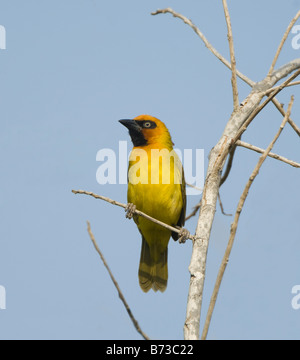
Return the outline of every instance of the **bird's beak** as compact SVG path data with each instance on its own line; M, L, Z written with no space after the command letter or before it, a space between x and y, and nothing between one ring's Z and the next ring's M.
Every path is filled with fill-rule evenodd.
M120 123L126 127L130 131L140 132L141 130L141 128L135 120L127 119L126 119L119 120Z

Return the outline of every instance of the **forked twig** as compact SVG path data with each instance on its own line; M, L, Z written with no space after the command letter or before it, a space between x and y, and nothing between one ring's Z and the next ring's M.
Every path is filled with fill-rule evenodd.
M236 134L232 140L232 148L241 137L251 123L262 110L266 107L268 103L274 99L276 95L280 92L291 82L298 76L300 75L300 70L298 70L279 86L274 92L270 94L266 100L254 110L244 123L236 133ZM220 163L221 165L225 160L228 154L227 152L223 152L222 155L219 156L218 161L218 167Z
M99 248L91 229L90 223L88 221L87 223L88 229L87 229L91 240L104 265L108 272L112 281L118 292L119 297L121 301L122 301L131 320L138 333L146 340L150 340L150 338L143 332L134 316L118 284L109 267L100 249Z
M282 115L283 116L285 116L286 113L285 112L282 105L281 104L275 97L272 101L273 103ZM300 137L300 129L290 117L288 120L289 125L292 127L299 137Z
M298 163L292 160L290 160L284 157L271 152L268 155L268 156L280 161L284 162L294 167L299 168L300 168L300 163ZM237 146L240 146L254 151L260 153L264 153L265 150L256 146L253 145L240 140L239 139L236 143Z
M291 82L300 75L300 70L298 70L279 86L278 87L274 92L270 94L266 100L257 108L256 108L253 112L245 122L241 128L237 133L233 141L234 144L238 141L243 133L256 116L265 108L268 103L274 99L276 95L280 92Z

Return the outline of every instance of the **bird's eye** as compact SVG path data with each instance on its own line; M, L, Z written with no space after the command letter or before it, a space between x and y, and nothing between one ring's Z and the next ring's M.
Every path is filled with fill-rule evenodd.
M145 122L144 125L145 128L150 128L151 126L151 122Z

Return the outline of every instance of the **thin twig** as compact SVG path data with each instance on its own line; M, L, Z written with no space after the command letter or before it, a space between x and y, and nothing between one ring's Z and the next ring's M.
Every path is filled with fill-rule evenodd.
M225 213L223 205L221 200L220 193L218 193L218 197L219 203L221 210L222 214L226 216L232 216L232 214L229 214Z
M198 211L201 207L201 200L194 208L192 212L187 216L186 215L185 221L189 220L191 218L196 215Z
M200 188L192 184L186 182L186 186L188 186L194 189L202 192L203 190L203 188Z
M282 105L281 104L275 97L272 101L273 103L282 115L283 116L285 116L285 112ZM290 117L288 120L288 122L290 125L292 127L299 137L300 137L300 129Z
M112 281L116 288L120 299L123 303L130 318L136 329L145 340L150 340L148 336L143 332L134 316L133 315L131 310L128 304L125 299L125 298L120 288L111 271L102 253L99 248L94 236L91 230L91 227L89 222L87 222L88 230L87 228L91 241L92 241L94 246L102 261L110 276Z
M190 214L186 216L185 221L189 220L191 218L196 215L198 211L201 206L201 199L200 202L195 206L193 210ZM204 190L200 188L188 183L186 183L186 185L197 190L202 192Z
M290 160L284 157L271 152L268 155L268 156L280 161L284 162L294 167L299 168L300 168L300 163L298 163L292 160ZM236 143L237 146L240 146L254 151L259 153L263 153L266 151L263 149L258 147L240 140L239 139Z
M221 284L233 245L237 230L240 215L252 184L258 174L261 167L280 135L289 118L294 99L292 96L286 115L283 120L278 131L268 147L260 158L248 181L242 194L239 201L235 215L234 221L231 227L230 235L227 247L220 267L214 289L212 294L208 311L201 339L205 340L206 339L212 315Z
M284 34L282 39L280 43L274 58L269 71L268 75L270 75L273 73L274 69L275 66L282 49L285 42L291 30L296 22L300 16L300 11L298 11L298 12L294 18L293 18Z
M223 0L223 5L225 16L227 26L228 34L228 39L230 52L231 66L232 76L231 80L232 86L233 96L234 110L237 111L240 105L238 93L237 81L237 77L236 62L234 48L232 29L229 11L228 8L227 1Z
M94 194L94 193L82 190L73 190L71 191L75 194L82 194L91 196L97 199L99 199L107 202L113 205L114 205L127 209L128 204L124 204L101 195ZM135 211L131 211L135 214L141 216L169 230L176 233L181 234L183 229L179 229L171 226L160 221L148 215L137 209L133 210ZM193 240L196 238L189 233L186 237L187 238Z
M175 18L179 18L180 19L186 24L191 27L204 43L207 48L226 66L230 69L231 69L231 65L229 61L224 57L215 49L196 25L189 19L181 14L176 12L173 9L169 8L165 8L167 9L158 10L150 14L153 15L164 14L168 13L172 14ZM256 84L250 79L239 71L237 69L236 74L236 75L252 87Z
M295 86L300 85L300 81L297 81L290 83L287 87Z

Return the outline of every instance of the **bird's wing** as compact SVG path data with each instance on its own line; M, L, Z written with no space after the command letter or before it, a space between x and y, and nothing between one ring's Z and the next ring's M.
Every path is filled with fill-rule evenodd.
M182 208L179 219L176 225L181 228L182 227L183 227L185 223L186 211L186 185L185 180L183 167L178 157L177 164L176 163L177 167L179 170L181 167L181 183L180 181L182 200ZM172 232L172 237L174 240L178 240L178 233Z

